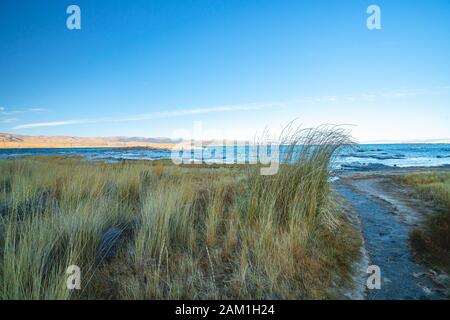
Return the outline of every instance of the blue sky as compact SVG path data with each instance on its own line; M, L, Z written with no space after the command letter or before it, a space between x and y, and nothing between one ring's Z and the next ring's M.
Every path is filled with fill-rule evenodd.
M137 0L133 1L41 0L37 1L1 0L0 5L0 132L36 135L121 136L171 137L176 130L193 130L194 121L201 121L211 137L248 138L267 127L275 133L283 125L293 119L307 127L325 123L350 124L354 136L358 141L450 138L450 4L449 0L421 1L412 0L368 1L357 0L341 1L190 0L170 1ZM81 30L67 30L66 25L66 7L76 3L81 9ZM377 4L381 9L382 30L370 30L366 28L367 6Z

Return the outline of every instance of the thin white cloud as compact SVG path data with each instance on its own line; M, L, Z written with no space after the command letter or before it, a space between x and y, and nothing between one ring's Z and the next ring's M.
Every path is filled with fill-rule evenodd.
M44 127L61 126L86 123L90 123L93 121L87 120L68 120L66 121L44 122L45 123L35 123L20 125L14 127L13 129L24 129L38 127Z
M42 112L46 112L47 110L48 109L40 108L29 108L28 111L39 113Z
M48 111L47 109L34 107L32 108L25 108L27 109L19 108L14 108L8 107L8 110L6 107L0 106L0 114L3 115L14 115L18 114L35 113L42 113Z
M200 108L163 112L156 112L131 116L120 118L110 118L90 119L68 120L50 122L32 123L15 126L13 129L28 129L38 127L47 127L62 126L80 124L105 123L111 123L135 121L140 121L156 119L178 117L183 116L203 114L220 112L241 111L255 110L267 107L276 106L282 106L279 104L243 104L241 105L234 105L205 108Z
M103 123L112 123L136 121L142 121L156 119L177 117L202 114L221 112L255 110L270 107L287 107L301 104L334 103L343 100L354 102L373 100L381 98L399 98L414 97L419 95L442 94L442 90L449 90L450 86L441 86L437 92L427 89L413 89L402 88L394 90L377 92L362 92L347 96L319 96L307 97L288 101L262 104L263 103L244 104L223 106L207 108L199 108L162 112L155 112L151 113L127 116L120 118L100 118L65 120L46 122L24 124L15 126L11 129L27 129L39 127L50 127L82 124ZM5 115L10 115L25 112L22 110L16 110L7 112L4 107L0 107L0 114ZM41 108L28 108L27 112L43 112L48 110Z
M362 101L373 100L381 98L399 98L416 97L420 95L429 95L435 93L440 93L438 92L434 92L427 89L413 89L401 88L395 90L375 92L366 92L358 93L346 97L346 100L353 102L358 101Z
M1 123L10 123L14 122L18 120L17 118L6 118L8 119L4 119L0 120Z

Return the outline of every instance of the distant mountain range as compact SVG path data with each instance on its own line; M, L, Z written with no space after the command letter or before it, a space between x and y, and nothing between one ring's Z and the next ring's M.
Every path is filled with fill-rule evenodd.
M164 137L155 138L133 137L84 137L62 136L41 136L21 135L4 133L0 133L0 149L5 148L57 148L102 147L113 147L134 148L139 147L144 148L171 149L180 144L187 144L190 142L179 139L175 140ZM386 140L362 142L364 144L382 144L405 143L450 143L450 139L430 139L426 140L412 140L404 141ZM245 143L243 141L237 141L238 145ZM204 141L206 146L210 141ZM228 141L230 145L234 142Z
M4 133L0 133L0 148L54 148L87 147L134 147L157 148L172 148L183 140L173 140L165 137L159 138L127 137L84 137L62 136L39 136L21 135Z

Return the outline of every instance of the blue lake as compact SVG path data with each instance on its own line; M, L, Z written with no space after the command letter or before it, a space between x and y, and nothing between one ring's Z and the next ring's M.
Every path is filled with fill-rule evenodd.
M384 166L392 167L437 166L450 165L450 144L371 144L369 145L358 145L342 148L335 154L334 167L340 169L349 170L378 168ZM109 148L42 148L38 149L0 149L0 159L13 159L19 157L42 155L55 156L81 156L88 160L104 160L109 161L132 160L148 160L171 159L172 151L168 150L133 149ZM226 163L244 163L255 160L255 153L253 147L237 146L231 147L206 147L192 155L198 161L202 159L206 162Z

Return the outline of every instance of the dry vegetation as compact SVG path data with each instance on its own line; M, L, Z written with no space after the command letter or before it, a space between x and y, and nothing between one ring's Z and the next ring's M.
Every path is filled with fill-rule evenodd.
M300 155L292 151L288 155L291 164L282 165L278 174L273 176L261 176L257 167L207 168L188 166L180 167L161 162L94 163L72 158L34 158L0 161L0 299L131 299L282 298L289 299L342 297L340 289L351 284L351 264L359 254L360 237L347 220L328 185L329 167L333 152L348 139L341 131L321 131L307 132L307 141L300 137L288 141L293 145L306 144ZM82 290L69 292L66 288L66 267L77 264L82 269Z
M414 189L414 196L424 200L433 202L436 209L434 214L428 217L424 225L414 230L411 235L411 242L418 255L423 261L431 264L434 266L450 272L450 171L434 171L427 173L419 173L402 176L395 178L399 181L410 186Z

